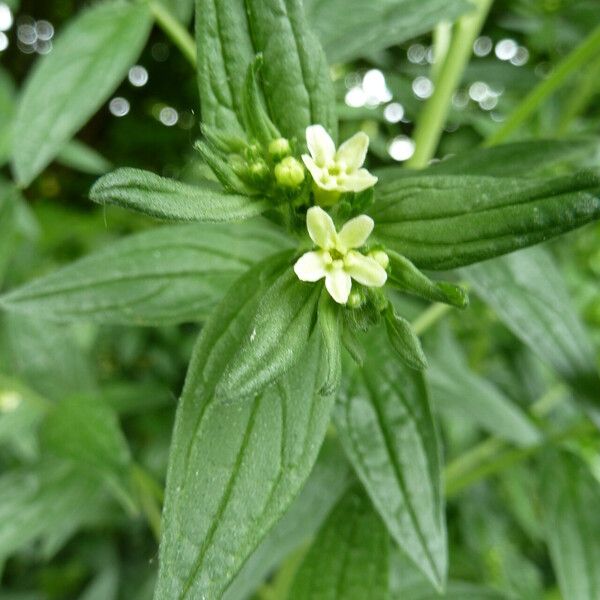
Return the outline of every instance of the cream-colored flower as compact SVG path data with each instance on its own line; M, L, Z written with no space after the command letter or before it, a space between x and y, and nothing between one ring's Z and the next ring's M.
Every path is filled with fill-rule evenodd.
M368 215L360 215L345 223L340 231L336 231L334 223L329 214L319 207L311 207L307 213L307 227L309 235L318 249L304 254L295 262L294 271L301 281L314 282L325 278L326 289L335 301L341 304L346 304L352 287L352 279L363 285L371 287L382 287L386 281L388 275L380 262L382 257L378 255L379 260L362 254L355 249L364 245L374 226L373 220ZM386 254L379 250L379 254Z
M343 143L336 152L333 140L322 125L313 125L306 128L306 140L310 155L301 155L304 163L311 174L317 187L330 192L360 192L374 185L379 180L366 169L361 167L364 163L369 143L369 137L363 132L359 132Z

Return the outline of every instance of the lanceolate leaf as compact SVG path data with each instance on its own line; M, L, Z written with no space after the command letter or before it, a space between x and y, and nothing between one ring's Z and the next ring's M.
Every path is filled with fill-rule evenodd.
M450 2L446 0L378 0L374 2L366 2L362 0L304 0L308 19L321 41L330 62L342 63L373 54L390 46L398 44L432 30L436 24L442 21L452 22L459 16L473 8L468 2L457 0Z
M197 21L198 73L203 120L206 124L235 133L243 133L243 89L248 66L260 52L264 57L264 66L261 71L262 87L271 119L285 137L295 137L303 144L305 127L318 122L323 125L335 136L337 128L333 93L327 62L318 42L308 29L300 0L234 0L227 2L216 0L196 0Z
M253 221L237 224L186 224L161 227L129 237L44 277L15 290L0 299L0 306L7 310L27 313L54 320L86 319L98 322L144 325L156 325L205 319L232 283L253 264L289 245L287 238L264 221Z
M536 248L463 269L461 273L473 286L474 291L490 305L510 330L562 376L572 386L578 400L587 408L595 422L600 426L600 380L594 358L594 351L583 326L572 305L563 280L550 255L543 248Z
M511 252L537 243L581 226L600 217L600 177L592 173L583 172L578 174L551 179L519 179L503 177L445 175L435 176L411 177L383 183L377 189L376 201L370 213L376 224L375 232L379 240L391 249L405 256L418 267L439 270L462 266Z
M208 336L202 334L193 357L178 411L172 445L164 511L164 532L160 552L160 567L156 600L219 598L243 564L272 526L285 512L309 475L327 429L333 399L319 394L323 381L320 337L315 333L300 362L272 386L259 395L241 402L221 403L214 399L215 376L210 372L223 360L218 358L223 349L213 347Z
M130 3L116 0L100 3L81 13L58 37L51 53L41 58L26 83L17 112L13 137L13 165L18 181L25 186L53 159L63 146L96 111L116 88L140 53L146 41L152 21L148 6L143 3Z
M563 597L572 600L594 600L600 596L600 519L600 484L579 459L566 453L552 453L547 456L544 477L543 492L546 538Z
M319 533L298 572L289 595L289 600L363 600L367 598L382 600L389 598L388 585L388 560L389 538L381 520L373 509L369 500L360 489L354 488L349 491L337 505Z
M299 282L291 267L293 254L285 252L257 265L236 282L208 320L202 332L196 353L196 360L192 362L191 372L202 379L205 393L236 402L250 398L276 379L294 364L303 353L313 328L316 317L316 308L320 287Z
M393 537L403 550L437 587L444 587L447 566L446 533L444 520L439 446L423 376L419 372L406 367L394 357L388 345L372 338L367 345L364 366L349 374L347 386L342 389L340 400L335 412L335 421L343 446L358 475Z
M121 168L99 179L90 190L90 199L100 204L114 204L132 210L142 212L163 219L182 221L224 222L246 219L261 214L268 206L267 201L226 192L216 183L207 180L200 185L191 185L165 178L143 170L128 168Z
M223 596L224 600L244 600L249 597L274 568L285 559L287 555L300 546L316 534L332 509L338 502L353 480L349 466L341 449L334 440L326 439L314 468L301 492L285 514L252 554Z

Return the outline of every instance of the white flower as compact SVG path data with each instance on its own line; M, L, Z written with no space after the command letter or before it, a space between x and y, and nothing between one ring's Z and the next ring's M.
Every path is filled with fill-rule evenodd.
M301 156L317 187L330 192L360 192L374 185L378 181L377 177L370 174L367 169L361 168L364 163L369 143L369 137L363 132L359 132L342 144L336 152L334 142L322 125L313 125L306 128L306 140L310 155Z
M382 264L386 262L381 255L386 253L378 250L378 260L370 256L366 256L354 249L364 245L374 226L373 220L368 215L360 215L345 223L338 234L332 219L321 207L310 207L307 213L307 227L309 235L318 249L304 254L295 263L294 270L300 281L315 282L323 278L328 292L337 303L344 304L348 301L353 279L363 285L371 287L382 287L386 281L387 274Z

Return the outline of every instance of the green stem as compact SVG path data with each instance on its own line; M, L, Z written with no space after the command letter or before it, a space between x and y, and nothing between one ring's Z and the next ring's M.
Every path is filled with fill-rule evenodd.
M419 315L411 324L414 331L417 335L421 335L428 329L436 323L454 308L448 304L436 303L433 304Z
M137 491L141 509L145 516L157 542L160 541L161 527L161 517L162 505L164 498L164 493L162 488L154 479L141 465L134 463L131 468L131 475L134 486Z
M188 31L168 10L159 0L150 0L149 6L154 17L157 23L165 33L180 50L189 63L195 68L197 63L196 45L192 37Z
M426 167L434 155L449 111L452 96L460 82L465 67L471 57L473 43L480 31L491 6L493 0L474 0L475 7L473 12L469 13L458 20L454 27L452 38L446 57L436 82L434 93L426 103L420 115L414 132L415 152L411 159L405 163L407 167L417 169Z
M571 92L563 110L557 129L559 135L564 135L568 130L571 124L589 105L594 96L598 90L600 78L600 60L596 60L582 73L579 83Z
M487 139L485 146L491 146L504 141L521 125L531 117L543 102L563 84L569 76L582 67L590 60L597 57L600 51L600 24L589 34L585 40L560 62L549 77L537 85L519 104L500 128Z

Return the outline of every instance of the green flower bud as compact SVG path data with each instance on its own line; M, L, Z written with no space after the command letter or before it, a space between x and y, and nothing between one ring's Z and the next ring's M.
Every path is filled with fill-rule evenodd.
M389 257L384 251L380 250L373 250L368 255L376 261L383 269L387 269L389 262Z
M266 182L270 175L270 171L268 165L263 159L259 159L252 162L248 165L247 170L248 176L253 183L260 184Z
M350 294L346 305L350 308L355 309L360 308L364 304L365 300L364 295L358 290L352 290Z
M305 173L303 165L296 159L294 157L288 156L275 166L275 177L278 184L283 187L294 188L298 187L303 182L305 177Z
M285 138L278 138L273 140L269 143L268 150L270 156L276 161L280 161L291 154L291 147L289 141Z

